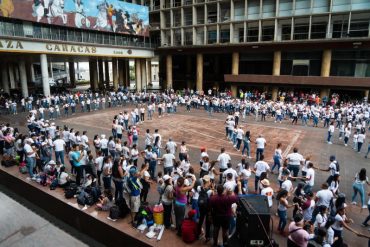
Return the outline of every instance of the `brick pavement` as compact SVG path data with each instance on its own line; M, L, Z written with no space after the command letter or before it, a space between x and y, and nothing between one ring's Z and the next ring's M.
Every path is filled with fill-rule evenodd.
M273 151L277 142L283 142L283 152L288 153L293 146L297 146L302 155L312 155L312 160L316 166L325 168L329 165L328 157L334 153L341 166L341 176L340 191L346 193L348 205L352 192L352 185L354 176L362 167L369 168L369 159L363 159L364 154L357 154L350 147L346 147L338 140L336 131L332 146L325 143L326 129L300 126L292 126L289 121L281 124L275 123L268 117L266 122L256 122L253 117L248 117L246 123L241 122L245 130L250 130L253 139L261 132L267 140L266 155L267 160L271 160ZM170 136L177 142L186 141L190 150L191 162L195 168L199 168L199 147L204 145L208 148L211 159L216 159L219 152L220 147L224 146L231 156L234 166L240 160L241 156L225 138L223 122L226 116L220 113L210 117L202 110L193 110L189 113L179 106L179 113L164 117L160 119L155 117L153 121L148 121L139 126L143 134L146 128L153 130L158 127L165 143ZM123 108L114 108L102 111L60 119L56 123L60 125L66 124L78 130L88 130L88 135L91 139L95 133L111 135L111 121L114 115L120 112ZM362 211L358 206L349 205L347 215L356 221L352 226L363 233L370 235L367 230L359 226L360 222L368 215L367 209ZM345 230L344 239L351 246L366 246L366 241ZM24 130L25 114L20 114L15 117L1 116L1 122L10 122L20 126L20 130ZM314 191L318 190L320 184L324 182L328 176L327 172L316 171ZM152 192L149 196L149 201L157 201L158 198L155 191L155 186L152 186ZM274 237L284 247L285 240L275 233ZM273 188L277 190L276 175L270 175L270 180L274 182ZM278 221L278 217L273 217L275 229ZM254 148L252 144L252 157L254 157ZM276 202L274 202L273 212L275 212ZM143 137L138 143L142 146ZM254 181L250 181L250 189ZM254 160L251 160L252 165Z

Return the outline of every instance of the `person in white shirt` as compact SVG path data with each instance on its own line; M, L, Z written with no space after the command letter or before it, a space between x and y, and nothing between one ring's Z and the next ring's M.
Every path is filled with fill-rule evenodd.
M170 175L172 173L174 164L175 162L175 157L172 153L171 154L169 149L166 150L166 154L164 154L162 158L158 159L164 161L164 174Z
M260 160L256 162L254 167L255 175L255 190L257 193L257 190L261 174L270 170L270 168L267 162L263 161L264 160L264 156L262 153L260 156Z
M218 164L219 162L219 170L221 174L220 177L220 183L222 183L222 173L227 169L227 165L231 160L231 158L229 154L225 153L225 148L221 148L221 155L220 153L217 159Z
M223 181L225 181L227 174L230 174L228 173L232 174L232 178L236 181L236 180L238 176L237 171L232 168L232 164L230 163L228 163L228 169L226 169L223 173Z
M334 126L334 122L331 122L328 129L327 143L330 144L332 144L331 139L334 133L335 128Z
M30 178L34 178L34 174L33 171L36 164L36 151L35 149L31 147L31 145L33 142L33 140L29 138L25 140L24 150L26 155L26 163L30 177Z
M65 165L64 160L64 152L66 144L64 140L59 137L61 136L58 135L53 143L53 145L55 152L55 158L56 162L60 161L61 164Z
M261 183L263 187L263 189L261 191L261 195L266 196L268 200L268 204L270 208L272 207L273 203L272 196L273 198L273 190L270 186L270 184L269 180L265 179L264 178L261 182Z
M357 141L357 152L360 153L361 151L361 149L366 137L364 132L360 132L360 134L358 134Z
M236 137L237 143L234 147L239 151L240 151L240 147L243 139L244 133L243 129L242 128L238 126L236 132Z
M103 154L100 150L98 151L97 152L97 157L95 159L95 164L97 172L98 185L101 186L101 177L100 179L102 172L104 156Z
M288 163L288 169L292 172L294 177L297 177L299 172L300 166L304 164L304 157L300 154L298 152L298 148L295 147L293 150L293 153L287 155L286 159Z
M237 187L237 183L236 183L232 173L228 173L225 177L226 177L226 181L223 186L226 191L229 192L234 192L236 187Z
M101 148L101 150L104 155L104 156L108 156L108 139L105 138L107 137L103 134L102 133L100 142Z
M309 162L307 166L308 167L305 178L304 179L306 182L306 184L303 189L305 193L306 194L313 191L312 190L312 189L314 185L315 176L315 172L313 168L314 167L312 162Z
M171 154L175 155L177 149L177 145L170 137L169 140L166 144L166 149L169 149Z
M256 139L256 162L260 160L261 159L261 155L265 154L264 153L264 149L266 145L266 142L265 137L264 139L262 135L258 135L260 136Z

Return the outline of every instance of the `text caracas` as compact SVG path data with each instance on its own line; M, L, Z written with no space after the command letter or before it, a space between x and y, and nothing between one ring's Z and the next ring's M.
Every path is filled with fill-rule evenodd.
M96 53L96 47L88 46L80 46L61 44L46 44L46 48L48 51L57 52L77 53L94 54Z

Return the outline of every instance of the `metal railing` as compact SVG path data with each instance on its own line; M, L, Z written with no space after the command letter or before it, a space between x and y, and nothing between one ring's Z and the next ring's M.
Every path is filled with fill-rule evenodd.
M128 46L148 48L155 48L159 46L153 42L149 42L149 38L147 38L136 36L126 36L113 33L109 34L80 30L74 31L76 30L55 26L51 27L47 26L33 25L33 33L29 33L25 34L23 30L23 24L18 23L4 22L0 19L0 36L22 37L40 39L58 41L64 41L95 44L102 44L116 46Z

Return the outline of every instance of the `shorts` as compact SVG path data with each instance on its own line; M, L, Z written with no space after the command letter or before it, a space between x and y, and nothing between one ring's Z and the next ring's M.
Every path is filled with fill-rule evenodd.
M136 213L139 211L140 203L141 205L140 199L140 195L136 196L130 196L130 208L131 212Z

